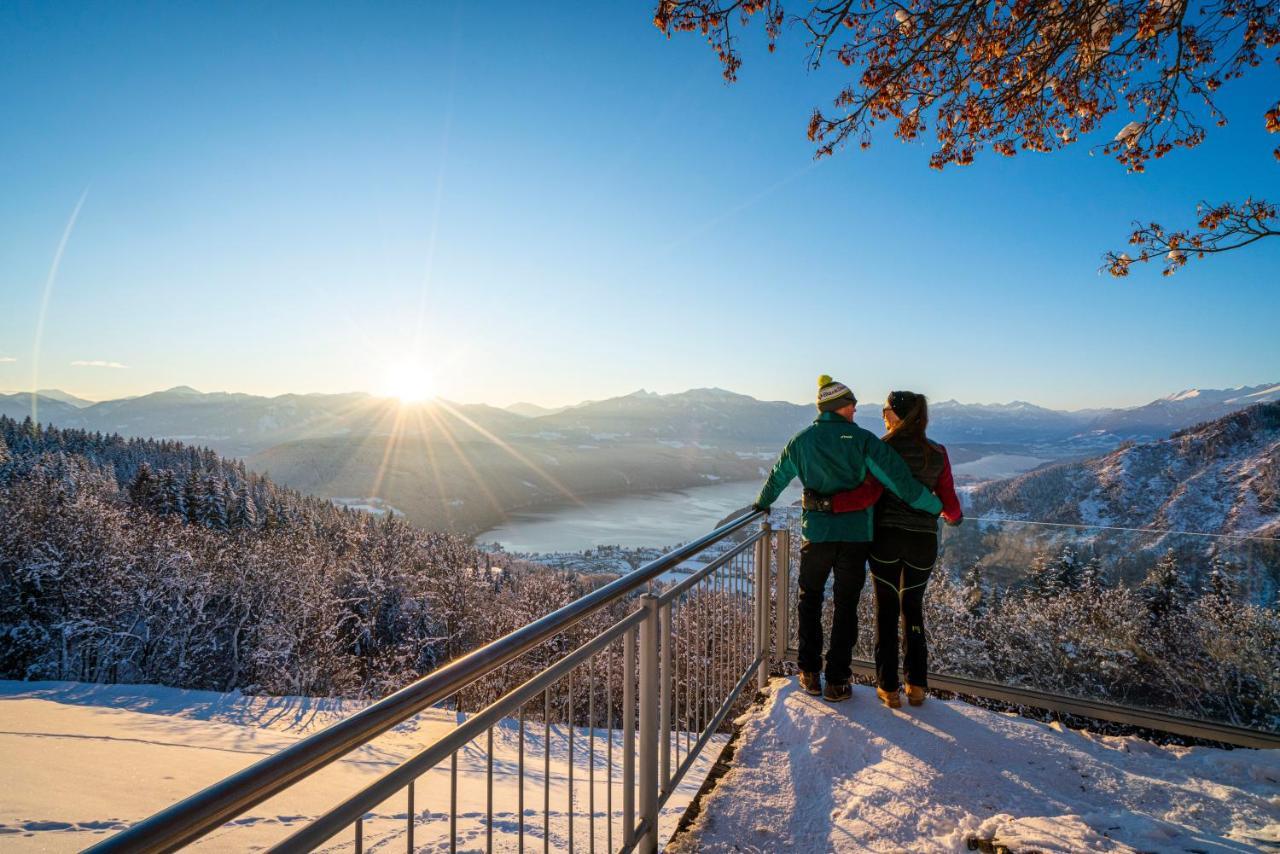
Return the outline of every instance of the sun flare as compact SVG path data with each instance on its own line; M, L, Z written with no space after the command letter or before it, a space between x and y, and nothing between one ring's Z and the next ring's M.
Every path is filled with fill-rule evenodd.
M386 372L385 393L389 396L398 398L401 403L418 403L432 400L436 395L433 379L429 371L419 365L406 363L390 366Z

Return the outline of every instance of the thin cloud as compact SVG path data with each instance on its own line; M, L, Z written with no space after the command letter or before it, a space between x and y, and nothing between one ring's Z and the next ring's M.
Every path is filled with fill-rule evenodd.
M13 363L18 361L15 357L5 356L0 356L0 363Z
M71 362L71 366L80 367L92 367L118 369L126 369L128 366L118 362L102 360L76 360Z

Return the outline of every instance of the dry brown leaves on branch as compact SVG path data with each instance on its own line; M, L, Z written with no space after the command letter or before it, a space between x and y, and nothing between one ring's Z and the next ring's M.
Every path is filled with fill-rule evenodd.
M1101 147L1134 171L1178 146L1195 146L1205 137L1202 121L1225 122L1212 97L1223 84L1257 66L1280 44L1280 3L1221 0L1193 6L1190 0L1027 0L906 2L840 0L804 5L802 13L789 19L806 35L811 67L833 59L852 69L852 80L833 98L834 111L815 110L808 129L820 157L852 139L868 146L873 127L886 122L902 140L914 140L931 128L938 145L930 160L935 167L968 162L985 146L1010 156L1021 150L1047 151L1059 148L1100 127L1101 121L1123 105L1136 117ZM776 43L788 18L783 0L661 0L654 21L665 32L700 32L718 53L727 80L735 80L742 63L736 32L759 20L770 45Z
M726 80L735 80L743 63L738 47L739 31L761 22L771 51L788 23L806 36L811 68L833 59L850 69L850 79L833 98L829 109L814 109L807 132L821 158L850 141L869 147L875 127L888 124L904 142L932 133L936 146L929 160L934 168L970 163L985 147L1010 157L1021 151L1053 151L1097 130L1122 107L1133 117L1099 148L1136 172L1178 147L1196 147L1206 136L1206 125L1226 123L1213 98L1223 84L1270 60L1280 63L1280 2L1161 0L911 0L835 0L801 4L800 13L788 16L786 0L660 0L654 22L664 33L699 32L718 53ZM1227 207L1248 222L1261 201ZM1268 130L1280 128L1280 103L1264 116Z

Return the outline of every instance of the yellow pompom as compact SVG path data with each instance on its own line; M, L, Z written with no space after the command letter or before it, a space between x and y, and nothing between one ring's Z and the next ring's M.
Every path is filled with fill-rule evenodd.
M823 374L818 379L818 384L819 388L831 383L835 380L829 375Z

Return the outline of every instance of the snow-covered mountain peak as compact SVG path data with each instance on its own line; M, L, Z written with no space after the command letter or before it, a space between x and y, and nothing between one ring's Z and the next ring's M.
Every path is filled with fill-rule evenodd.
M1272 402L1280 399L1280 384L1267 387L1256 387L1253 389L1237 389L1246 391L1247 393L1231 399L1226 402L1231 403L1245 403Z

